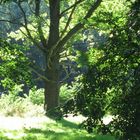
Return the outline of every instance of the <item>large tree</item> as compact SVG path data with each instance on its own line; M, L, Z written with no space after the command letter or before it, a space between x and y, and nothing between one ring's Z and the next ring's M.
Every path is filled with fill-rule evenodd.
M71 38L82 29L85 27L86 21L87 23L92 16L94 12L100 5L102 1L103 0L66 0L68 1L60 0L37 0L31 1L13 0L14 3L16 3L17 7L20 11L20 15L22 16L22 21L21 19L20 23L15 21L17 20L11 20L3 18L0 21L4 22L3 21L11 23L18 24L24 27L25 31L22 30L22 33L36 46L40 49L43 54L45 58L45 66L44 75L41 75L45 83L45 108L46 110L50 110L58 106L59 102L59 93L60 85L59 81L60 71L60 55L63 50L67 49L66 45ZM36 32L38 36L39 37L35 37L32 33L32 29L31 31L29 24L32 24L31 20L31 16L29 16L27 11L24 6L26 2L27 3L32 14L31 14L34 19L35 23ZM44 24L49 24L45 26L45 28L49 28L47 33L45 29L44 30ZM41 13L45 13L45 11L47 16L43 17ZM45 10L41 8L45 7L46 6Z

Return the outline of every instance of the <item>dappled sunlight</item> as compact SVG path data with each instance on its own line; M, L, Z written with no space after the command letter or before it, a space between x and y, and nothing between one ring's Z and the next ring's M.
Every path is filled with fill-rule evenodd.
M34 128L40 128L42 124L42 123L46 122L53 123L54 121L50 119L49 118L44 116L45 117L28 117L24 118L18 117L8 117L0 116L0 129L14 130L18 130L26 128L27 129L36 127Z
M66 121L67 120L71 122L74 122L78 124L79 123L81 123L85 120L87 119L81 115L75 116L72 114L68 114L68 117L64 117Z
M108 115L103 118L103 122L106 126L107 125L113 120L113 116L109 115Z
M0 120L0 129L16 130L22 129L24 126L24 122L22 118L18 117L2 117L1 115Z
M4 136L10 139L19 139L26 136L28 135L24 133L16 134L16 135L11 132L12 133L7 132L9 133L4 133Z
M69 117L65 119L55 121L45 116L43 117L28 117L24 118L18 117L7 117L1 116L0 119L0 127L1 131L0 135L2 139L15 140L28 140L26 139L35 140L64 140L80 140L78 139L85 140L92 140L94 136L90 134L89 134L84 130L79 128L78 124L74 123L77 122L81 119L77 117L77 121L75 117L72 119L72 116ZM71 121L74 120L76 122L73 122ZM70 118L70 122L69 120Z

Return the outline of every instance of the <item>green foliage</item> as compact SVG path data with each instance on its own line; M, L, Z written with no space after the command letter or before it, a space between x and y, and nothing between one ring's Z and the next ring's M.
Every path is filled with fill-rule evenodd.
M75 97L68 101L64 107L64 111L76 114L80 113L86 117L85 126L90 133L94 127L95 128L103 133L118 133L122 134L123 139L135 139L140 135L139 108L139 81L140 61L139 57L140 51L139 34L139 7L140 3L134 0L135 4L131 7L131 0L116 0L112 1L108 0L102 2L101 7L94 13L93 18L85 20L82 16L88 11L89 7L94 2L90 0L88 1L84 1L77 8L73 9L75 13L71 16L70 12L65 12L60 21L60 34L61 32L60 38L52 43L51 41L54 37L49 36L50 41L47 45L46 40L42 41L43 33L45 38L49 38L47 33L48 29L41 31L40 26L47 27L48 22L42 22L48 15L41 15L36 17L32 16L26 19L24 15L25 25L20 28L20 32L18 31L14 33L12 32L9 36L16 38L20 42L23 38L27 40L26 45L37 44L40 48L40 41L45 47L49 44L53 44L51 49L43 51L48 52L47 57L50 55L50 61L54 55L64 49L59 46L64 43L63 37L66 33L73 34L74 30L85 24L85 27L92 26L96 26L95 28L99 33L104 34L107 38L106 42L103 44L102 49L91 49L88 54L77 52L79 66L86 65L85 62L89 62L89 69L88 73L84 75L82 80L77 83L82 83L82 87L78 86L80 91L78 91ZM16 45L12 46L2 40L0 54L1 61L0 74L2 85L6 88L10 88L10 94L5 98L9 101L16 102L17 108L21 107L21 98L17 97L16 88L14 92L14 83L20 83L29 79L27 71L28 62L23 52L18 50ZM36 89L31 92L31 97L26 99L32 100L33 103L40 104L42 103L42 91L37 91L36 95L34 93ZM102 119L106 113L110 112L114 116L114 120L107 126L103 125ZM66 92L71 93L70 89L65 86L61 88L63 101L72 96L70 95L66 97ZM62 0L61 5L63 2L62 10L63 10L73 4L72 0L66 2ZM128 11L132 8L132 9L131 18L128 18ZM65 37L67 43L69 36ZM21 7L22 14L26 15L22 9ZM96 43L94 47L100 47ZM79 39L80 35L77 35L77 39ZM37 101L36 97L41 97ZM27 24L28 21L33 24ZM76 24L81 26L75 26Z
M20 97L18 94L22 91L21 87L23 86L21 85L15 85L12 90L8 93L2 94L0 100L0 108L2 115L8 116L12 116L16 115L21 116L27 111L26 108L27 104L24 102L24 98Z
M0 105L1 115L10 116L18 116L23 117L27 115L30 116L34 116L32 115L38 116L43 114L44 113L43 108L43 103L42 89L38 90L30 90L31 95L27 96L26 94L25 97L21 97L20 94L21 92L23 95L23 88L22 90L23 85L14 85L14 87L7 93L3 93L1 96L0 101Z
M85 26L88 27L92 27L97 30L101 33L105 33L106 34L110 33L110 29L111 29L116 26L118 26L122 27L125 23L127 19L127 14L130 9L131 1L132 0L111 0L113 1L107 0L103 0L99 8L93 13L93 17L89 19L87 20L89 21L87 21Z
M61 86L60 91L60 103L62 104L74 96L75 88L77 88L77 87L76 83L73 83L72 86L68 86L67 84Z
M95 69L91 69L84 77L79 83L80 83L81 81L82 85L77 92L76 96L70 100L69 99L63 107L64 114L65 113L81 114L86 117L87 117L87 119L84 123L84 127L89 131L87 132L92 132L92 129L95 128L102 123L101 121L104 115L105 115L105 111L107 102L106 91L106 79L102 80L99 78L99 74L97 70ZM102 86L102 89L100 90L99 91L99 86Z
M38 105L42 105L44 102L44 89L38 89L35 87L33 87L29 92L29 96L26 97L29 98L30 101L34 104Z
M139 12L140 2L136 1L131 5L131 8L129 4L128 9L132 9L123 17L121 17L120 12L118 18L108 16L113 18L109 20L114 26L110 27L110 29L106 28L102 28L105 35L108 35L107 39L102 46L95 49L89 53L89 68L88 73L86 73L81 81L83 85L81 88L80 92L78 92L74 99L70 100L64 107L64 111L67 113L71 112L75 113L79 113L87 117L87 119L84 123L84 125L90 133L94 128L94 131L102 132L104 134L111 133L124 139L132 139L134 140L140 138L140 122L138 117L140 113L139 109L140 103L140 85L139 87L140 77L139 73L140 69L140 60L139 55L140 51L139 32L139 25L140 19ZM108 113L114 116L114 120L107 125L103 124L102 118ZM108 20L104 22L109 24ZM126 17L129 13L130 17ZM103 14L100 18L104 18ZM122 23L119 22L121 19ZM97 54L97 58L95 57Z
M15 44L11 44L1 39L0 42L0 70L1 84L5 89L8 88L10 89L11 88L16 84L20 84L24 82L26 82L26 84L31 83L30 81L31 75L30 75L31 73L29 69L29 66L30 64L27 57L25 56L25 52L26 48L23 49L21 46Z
M122 139L128 139L137 140L140 136L140 122L139 118L140 110L139 112L140 100L140 88L139 84L140 80L140 66L139 64L140 60L139 56L140 50L139 32L140 12L140 2L136 0L134 4L132 4L131 11L128 13L132 16L128 18L127 27L125 27L126 38L125 42L126 46L124 45L127 48L122 48L124 49L123 54L122 52L124 58L122 63L120 63L124 66L123 70L125 69L124 77L119 77L119 78L122 83L120 87L121 87L121 92L112 103L112 114L116 116L114 120L111 125L114 129L115 132L119 132L118 131L122 133Z

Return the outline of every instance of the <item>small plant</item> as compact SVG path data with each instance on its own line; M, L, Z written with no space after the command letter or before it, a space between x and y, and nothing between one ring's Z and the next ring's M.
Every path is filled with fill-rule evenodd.
M68 85L66 84L64 85L60 88L60 102L63 103L64 102L71 97L71 93L72 91Z
M42 105L44 102L44 89L43 88L37 89L37 88L35 85L29 92L29 96L28 97L30 101L34 104L38 105Z
M71 86L70 86L66 84L65 83L62 87L61 85L60 92L60 103L64 103L65 102L74 96L75 92L75 90L76 92L79 86L79 83L73 82Z

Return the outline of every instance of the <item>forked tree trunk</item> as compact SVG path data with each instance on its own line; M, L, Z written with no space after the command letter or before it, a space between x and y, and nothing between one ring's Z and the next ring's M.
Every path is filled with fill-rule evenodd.
M48 68L47 66L46 71L46 76L49 80L50 81L46 81L45 84L45 104L44 106L46 111L52 110L53 109L59 105L59 88L60 90L59 81L59 72L60 74L59 65L59 59L56 59L52 61L51 64L51 68Z

